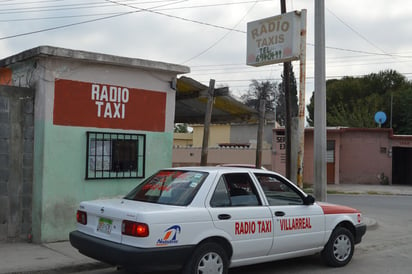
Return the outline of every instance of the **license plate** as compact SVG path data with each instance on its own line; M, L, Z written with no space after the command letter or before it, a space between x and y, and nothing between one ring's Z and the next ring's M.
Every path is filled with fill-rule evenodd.
M97 227L97 231L101 232L109 235L111 233L112 227L112 220L105 218L99 218L99 222Z

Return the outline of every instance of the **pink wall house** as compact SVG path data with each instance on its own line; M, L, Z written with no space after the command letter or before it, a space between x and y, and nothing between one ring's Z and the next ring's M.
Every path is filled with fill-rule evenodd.
M327 128L327 179L328 183L340 184L351 183L374 184L384 183L395 184L407 184L412 185L412 136L406 136L394 135L391 129L376 128L372 129L360 128ZM272 169L285 175L285 146L284 129L273 129L273 142ZM313 134L313 128L306 128L305 133L304 168L304 183L313 184L313 149L314 145Z

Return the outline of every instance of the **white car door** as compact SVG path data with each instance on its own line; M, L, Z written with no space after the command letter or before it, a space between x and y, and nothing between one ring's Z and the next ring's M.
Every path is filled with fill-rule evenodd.
M270 210L273 217L274 242L270 254L272 255L279 254L292 253L319 248L323 246L325 234L325 224L323 210L316 204L305 205L302 194L289 182L280 176L272 174L265 174L255 174L263 190L268 201Z
M240 173L228 173L221 175L209 203L208 207L215 226L219 229L223 230L230 239L233 249L232 262L238 260L263 256L267 255L272 248L273 232L272 214L269 208L263 205L256 188L250 176L247 172Z

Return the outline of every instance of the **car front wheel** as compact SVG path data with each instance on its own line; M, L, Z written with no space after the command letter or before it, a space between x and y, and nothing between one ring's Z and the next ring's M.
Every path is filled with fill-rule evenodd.
M217 243L209 242L210 243L205 243L198 247L184 267L182 274L204 274L208 273L219 274L227 274L228 270L228 260L226 251Z
M352 233L347 229L343 227L337 227L333 231L329 240L321 254L326 264L330 266L336 267L340 267L346 265L351 259L353 255L354 251L354 237Z

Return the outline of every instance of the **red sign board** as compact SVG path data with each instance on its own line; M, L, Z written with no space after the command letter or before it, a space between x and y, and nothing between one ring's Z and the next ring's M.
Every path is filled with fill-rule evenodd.
M107 128L125 129L129 130L164 131L165 127L166 97L166 93L97 83L91 83L60 79L56 79L55 84L54 112L53 121L55 125Z

